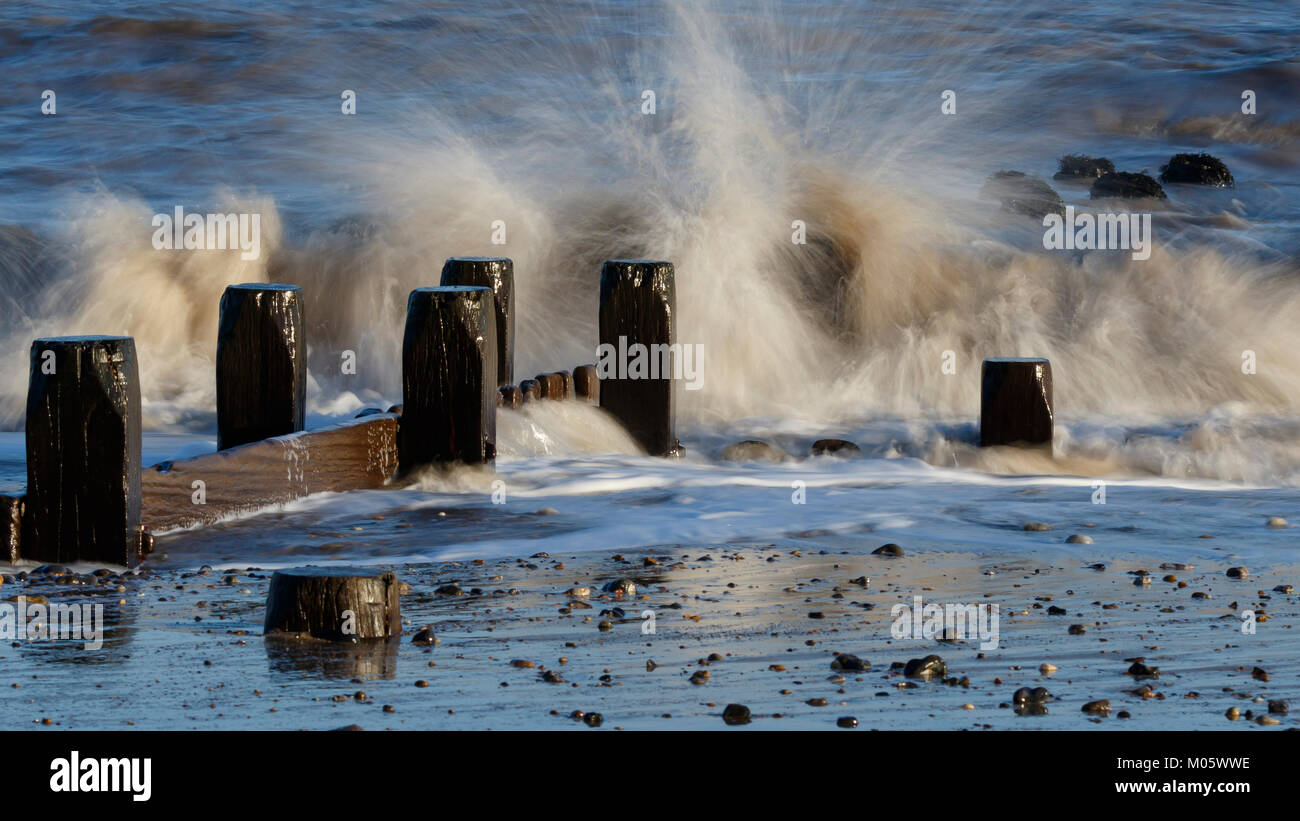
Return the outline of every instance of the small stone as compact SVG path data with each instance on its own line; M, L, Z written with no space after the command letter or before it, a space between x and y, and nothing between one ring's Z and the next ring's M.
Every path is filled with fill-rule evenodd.
M1094 544L1093 540L1090 536L1083 534L1073 534L1066 539L1066 543L1071 544Z
M845 716L837 719L836 723L838 727L851 729L858 727L858 718L851 716Z
M823 707L828 705L827 698L817 697L808 699L805 703L810 706L819 707Z
M1226 575L1230 578L1239 579L1244 579L1249 576L1249 572L1247 568L1243 567L1231 567L1226 571Z
M1085 703L1082 707L1082 712L1095 715L1108 715L1111 708L1108 699L1102 699Z
M509 663L513 667L523 669L528 669L533 668L536 666L534 662L523 659L514 659Z
M1290 594L1294 592L1294 587L1290 584L1281 584L1274 587L1272 591L1284 594Z
M904 676L910 678L922 678L927 679L946 676L947 670L946 664L942 658L936 655L929 655L920 659L912 659L908 661L904 669Z
M1045 702L1050 698L1050 694L1047 689L1042 687L1034 688L1022 687L1015 691L1012 700L1013 704L1020 705L1040 704Z
M1266 714L1260 714L1255 720L1256 723L1262 726L1270 726L1280 724L1279 720Z
M1047 523L1032 521L1024 524L1023 526L1023 530L1033 532L1041 532L1051 530L1051 525Z
M1270 680L1269 674L1263 669L1259 667L1255 667L1252 672L1252 678L1256 680L1267 682Z
M1241 715L1240 709L1235 706L1232 706L1227 709L1225 713L1226 718L1231 721L1236 721L1240 719Z
M1050 676L1057 672L1058 668L1056 666L1049 663L1045 663L1039 666L1040 673L1045 676Z
M1159 676L1159 668L1150 667L1139 661L1135 661L1131 665L1126 674L1139 678L1155 678Z
M727 705L724 709L722 716L725 723L730 726L744 725L750 723L752 719L750 709L745 705L732 703Z
M429 682L426 680L417 680L414 685L418 688L426 688L429 686Z
M1087 632L1086 626L1081 624L1074 624L1069 627L1067 632L1071 635L1081 635Z
M591 594L591 590L589 587L582 586L571 588L565 591L564 595L573 598L588 598Z
M1268 713L1278 715L1285 715L1289 713L1289 704L1286 700L1278 699L1278 700L1268 700Z
M879 547L872 551L872 555L876 555L888 557L902 557L904 553L903 549L898 545L893 543L889 543Z
M603 722L603 717L600 713L594 712L584 714L582 719L585 724L590 727L599 727Z
M604 592L609 593L617 597L631 597L635 595L637 589L635 583L629 579L623 578L608 582L604 587Z
M1284 528L1288 526L1288 523L1286 519L1280 516L1271 516L1267 522L1267 526L1271 528Z
M412 643L422 645L432 645L437 643L437 639L432 625L429 625L416 632L412 638Z
M831 661L830 666L832 670L845 671L865 672L870 670L870 665L862 660L858 657L852 654L843 653L838 655Z

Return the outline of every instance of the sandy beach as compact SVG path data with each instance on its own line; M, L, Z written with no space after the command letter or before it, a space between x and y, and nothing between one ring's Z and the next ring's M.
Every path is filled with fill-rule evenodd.
M0 650L0 714L9 728L32 725L76 729L441 729L720 729L729 703L748 707L751 729L832 729L855 718L857 729L1287 729L1297 720L1268 703L1296 698L1300 667L1294 651L1297 597L1273 589L1300 579L1300 564L1281 564L1236 580L1224 575L1236 563L1225 545L1222 560L1174 570L1097 553L1098 568L1062 550L976 555L940 545L905 549L902 558L871 555L877 544L838 537L819 550L763 543L392 566L402 581L402 641L356 645L262 637L269 571L199 569L144 568L138 575L81 576L59 568L5 579L3 596L104 602L110 627L103 649L85 652L77 642L26 642ZM998 604L1000 633L996 649L981 651L977 643L893 638L891 608L920 596L930 603ZM934 654L946 662L947 676L925 679L904 676L904 664ZM1041 709L1015 709L1015 692L1022 687L1050 692ZM637 586L630 597L601 592L606 584L625 578ZM847 652L870 669L833 669L836 657ZM1105 699L1109 715L1086 714L1083 704ZM1256 612L1256 633L1240 630L1245 609ZM413 641L425 626L432 626L436 644ZM1155 670L1154 678L1130 674L1135 661ZM644 632L644 611L653 612L653 633Z

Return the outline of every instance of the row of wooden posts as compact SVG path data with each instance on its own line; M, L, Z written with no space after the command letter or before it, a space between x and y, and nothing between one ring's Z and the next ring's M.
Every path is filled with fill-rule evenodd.
M447 259L438 287L417 288L409 296L402 351L402 407L305 433L306 348L300 287L280 284L231 285L221 299L216 358L218 452L142 468L141 404L135 345L131 336L46 337L33 341L26 415L26 494L0 496L0 546L10 558L62 563L84 561L134 566L152 550L154 532L214 523L224 517L320 492L375 488L424 465L443 463L491 464L496 456L496 410L543 398L584 397L613 415L649 455L670 456L680 452L674 429L677 380L600 377L595 366L585 365L513 384L515 310L513 264L510 259L469 257ZM613 259L602 265L598 333L601 345L673 345L677 342L674 272L671 262ZM988 359L983 364L980 444L1050 446L1052 433L1051 372L1044 359Z

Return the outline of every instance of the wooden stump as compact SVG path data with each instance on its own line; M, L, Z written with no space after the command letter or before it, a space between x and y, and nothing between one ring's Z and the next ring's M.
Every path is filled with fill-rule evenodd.
M390 638L401 634L398 582L394 573L355 568L304 567L277 571L272 577L268 594L264 634L281 633L339 641Z
M558 371L553 375L559 379L560 384L561 398L566 399L572 399L575 395L575 377L568 371Z
M573 372L574 386L574 394L576 398L583 399L594 404L600 405L600 382L595 365L582 365L575 368Z
M495 460L497 376L497 338L492 290L469 285L417 289L410 294L403 346L403 413L398 435L400 471L404 473L425 464L458 461L468 464L489 464Z
M216 364L217 384L218 450L304 430L307 358L299 288L291 285L254 283L228 286L221 299Z
M440 285L482 286L492 290L495 314L497 341L497 370L498 386L511 384L513 380L513 349L515 321L513 283L513 261L507 258L455 257L446 260L442 272Z
M0 495L0 557L7 557L7 561L11 564L16 563L21 557L22 518L24 507L24 496L10 495Z
M673 265L668 262L637 260L610 260L602 267L599 317L600 365L600 405L620 421L642 448L651 455L666 456L677 452L678 443L673 433L677 388L671 372L662 374L662 364L671 360L660 353L675 342L675 290ZM647 365L657 359L654 378L634 372L635 346L644 346L643 360Z
M507 408L515 410L520 409L522 402L522 394L518 387L511 385L506 385L499 388L499 393L501 400L501 406Z
M539 398L554 400L562 400L566 398L567 392L567 374L563 372L538 374L534 380L538 387Z
M140 561L141 473L141 404L134 340L128 337L89 336L39 339L33 342L26 412L27 487L22 542L23 558L63 564L81 560L133 566Z
M982 391L980 433L980 446L1013 445L1051 449L1053 430L1052 374L1049 360L1041 358L991 358L984 361L982 369Z

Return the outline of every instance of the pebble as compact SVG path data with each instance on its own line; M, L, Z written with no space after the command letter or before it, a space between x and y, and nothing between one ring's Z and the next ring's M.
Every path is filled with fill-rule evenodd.
M1056 666L1049 663L1045 663L1039 666L1040 673L1045 676L1050 676L1057 672L1058 668Z
M1023 526L1023 530L1033 532L1042 532L1051 530L1051 525L1043 522L1026 522Z
M841 728L856 728L858 725L858 718L851 716L845 716L837 719L836 725Z
M946 664L942 658L937 655L929 655L920 659L912 659L908 661L904 669L904 675L909 678L925 678L944 677L947 673Z
M1226 718L1231 721L1235 721L1239 720L1241 713L1240 709L1234 706L1227 708L1225 715Z
M1281 584L1274 587L1272 591L1285 594L1290 594L1294 592L1294 587L1290 584Z
M438 642L432 625L423 628L416 633L412 638L412 643L424 645L432 645Z
M750 723L752 719L750 709L745 705L732 703L727 705L724 709L722 716L725 723L730 726L744 725Z
M1278 715L1285 715L1289 713L1289 703L1285 700L1280 699L1278 700L1268 700L1268 713Z
M1267 522L1267 526L1273 528L1283 528L1288 526L1288 523L1286 519L1280 516L1271 516Z
M872 551L872 555L876 555L888 557L902 557L905 551L899 545L892 543L887 543Z
M590 727L599 727L603 722L603 717L600 713L594 712L584 714L582 719L585 724Z
M1230 578L1241 579L1246 579L1249 575L1249 570L1245 567L1231 567L1226 571L1226 575Z
M1050 697L1050 693L1046 688L1040 687L1035 688L1021 687L1013 694L1012 703L1018 705L1040 704L1047 701Z
M1082 534L1073 534L1066 539L1066 544L1094 544L1093 539L1089 536Z
M1108 699L1102 699L1085 703L1082 707L1082 712L1095 715L1108 715L1111 708Z
M1068 633L1071 635L1081 635L1087 632L1086 626L1081 624L1073 624L1068 629Z
M631 597L635 595L637 589L634 582L625 578L621 578L609 582L603 587L604 591L618 597Z
M870 671L870 664L862 660L853 654L844 653L838 655L831 661L830 666L832 670L847 671Z
M1255 719L1256 723L1262 726L1270 726L1280 724L1279 720L1270 716L1265 714L1261 714Z

